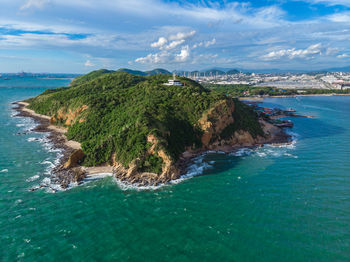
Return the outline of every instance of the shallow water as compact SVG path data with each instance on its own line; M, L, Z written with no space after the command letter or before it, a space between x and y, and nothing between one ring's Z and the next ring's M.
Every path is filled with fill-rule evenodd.
M43 89L0 89L0 261L111 261L276 261L350 261L350 115L350 97L314 97L269 99L265 103L271 106L292 107L304 114L315 115L315 119L293 118L295 125L291 132L297 141L292 145L283 147L267 146L257 150L243 150L231 155L209 153L199 158L191 169L192 173L199 173L204 166L204 175L186 179L175 185L170 185L154 190L143 190L123 189L110 177L54 194L42 190L28 192L29 188L39 184L48 176L48 169L54 162L59 152L50 152L50 145L45 143L44 134L31 133L15 135L26 131L33 123L30 119L12 118L11 102L39 94Z

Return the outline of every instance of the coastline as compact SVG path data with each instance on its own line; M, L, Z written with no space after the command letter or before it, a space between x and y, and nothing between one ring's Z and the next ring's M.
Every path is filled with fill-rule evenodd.
M85 167L81 166L63 169L64 164L68 162L71 155L76 151L81 149L81 145L79 142L72 140L68 140L65 134L67 132L67 128L51 125L49 116L39 114L26 107L30 104L22 101L11 103L18 106L13 108L17 113L14 117L31 117L38 125L32 130L35 132L49 133L48 139L52 143L54 148L61 149L63 156L59 160L57 166L54 167L52 171L53 175L53 182L61 185L64 189L68 187L70 183L74 181L79 184L86 180L97 179L101 174L101 177L105 177L107 173L113 174L113 167L108 166ZM77 171L79 171L78 181L75 177Z
M61 149L63 153L57 166L53 168L51 180L56 184L60 185L62 189L66 189L74 183L78 185L85 182L91 181L108 176L113 176L122 183L136 187L144 188L146 185L137 183L130 183L130 181L119 179L116 175L116 169L112 166L106 166L86 167L78 165L64 167L71 157L76 151L81 151L81 145L78 141L68 140L66 136L67 128L51 125L49 116L39 114L28 108L28 103L20 101L12 103L18 106L12 108L18 112L15 116L22 117L31 117L38 125L32 130L36 132L44 132L49 133L48 138L55 148ZM282 129L260 119L265 133L270 135L268 138L262 137L248 142L231 145L216 146L211 148L199 149L191 151L187 151L182 154L176 165L180 172L180 177L161 183L161 185L169 184L175 180L186 178L188 169L194 162L196 158L209 152L221 152L228 154L236 152L242 149L249 148L249 149L262 147L265 145L287 145L292 143L291 137ZM160 184L155 185L148 185L149 187L159 186ZM51 188L55 191L57 189Z
M306 97L320 97L327 96L325 97L334 96L350 96L350 93L346 94L339 94L334 93L330 94L304 94L286 95L268 96L256 96L239 97L239 100L244 101L262 101L267 98L287 98Z

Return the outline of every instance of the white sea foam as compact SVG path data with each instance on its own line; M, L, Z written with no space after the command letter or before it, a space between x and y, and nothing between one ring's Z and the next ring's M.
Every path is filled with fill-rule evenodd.
M7 173L8 171L8 169L2 169L0 172L1 173Z
M23 200L21 199L19 199L15 201L15 205L17 205L23 202Z
M47 177L46 177L42 180L41 185L45 186L49 186L51 183L51 179Z
M139 191L152 190L156 190L160 188L169 185L167 184L163 184L156 186L140 186L136 184L132 184L127 182L122 181L114 177L113 178L113 179L120 189L124 191L131 190Z
M28 182L32 182L40 178L40 176L39 175L35 175L25 180Z
M236 151L229 154L229 155L234 156L238 156L238 157L250 155L252 153L252 149L250 148L243 148L239 149Z
M217 153L217 151L210 151L205 153L204 153L197 157L192 160L193 163L187 168L187 172L178 179L170 181L169 183L166 183L155 186L143 186L136 184L130 184L132 183L122 181L114 177L113 178L116 183L119 187L121 189L125 191L128 190L144 191L147 190L156 190L161 188L167 186L178 184L193 177L203 174L204 171L212 168L214 167L210 164L204 161L205 155L209 153Z
M48 169L49 168L51 169L55 167L54 163L50 162L52 161L44 160L46 161L42 161L40 164L44 165L48 165Z
M113 173L97 173L99 174L88 175L83 181L83 183L90 182L102 179L104 178L113 176Z

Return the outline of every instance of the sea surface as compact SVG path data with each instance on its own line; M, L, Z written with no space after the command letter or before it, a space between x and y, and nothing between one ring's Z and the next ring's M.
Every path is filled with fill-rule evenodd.
M189 179L184 179L176 184L153 189L138 190L120 185L111 176L60 192L54 193L46 189L29 192L30 188L49 182L49 171L62 153L51 148L45 134L35 133L29 130L35 125L31 119L14 117L11 102L35 96L46 88L0 88L0 261L232 261L350 261L350 96L285 98L267 99L264 104L272 107L295 108L299 113L316 116L312 118L291 118L295 125L291 132L294 138L293 144L280 147L267 146L256 150L243 150L231 155L212 153L199 157L189 171Z

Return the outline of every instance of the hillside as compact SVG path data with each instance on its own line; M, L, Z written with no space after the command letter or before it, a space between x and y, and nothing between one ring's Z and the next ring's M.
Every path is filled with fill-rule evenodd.
M37 97L28 100L29 108L40 114L51 116L51 124L68 126L67 138L80 142L85 156L82 160L82 165L89 166L95 166L107 163L115 167L117 178L131 182L145 184L156 184L178 178L182 171L179 165L182 155L185 151L193 153L213 149L219 149L225 146L250 145L264 142L264 132L255 114L250 108L237 100L225 96L217 92L209 91L190 79L180 78L184 86L166 86L162 85L170 78L166 75L144 76L133 75L123 72L117 72L95 71L74 81L74 85L57 89L47 90Z

